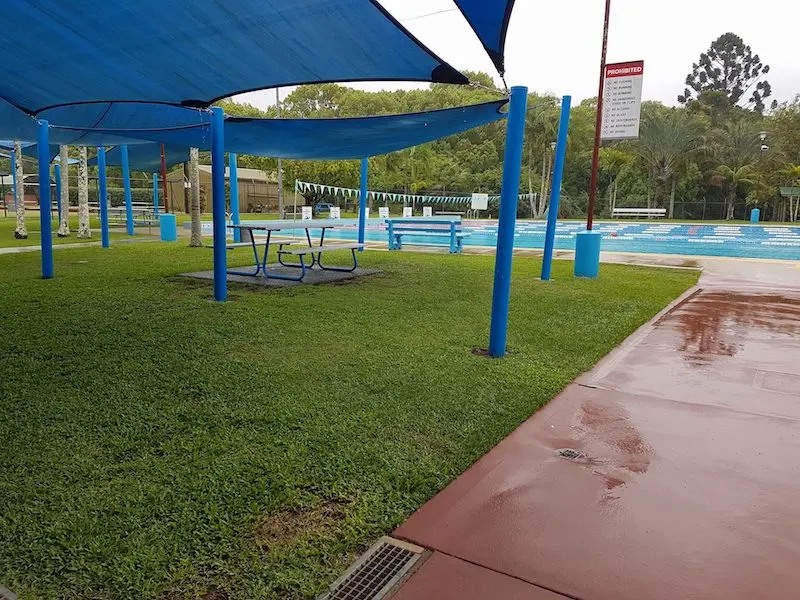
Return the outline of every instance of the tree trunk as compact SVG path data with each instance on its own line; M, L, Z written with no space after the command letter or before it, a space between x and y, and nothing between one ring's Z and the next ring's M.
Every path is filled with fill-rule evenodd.
M673 177L671 187L668 216L669 220L674 218L674 210L676 190L676 177Z
M612 203L612 213L613 215L613 211L616 207L617 196L618 190L618 175L614 180L614 185Z
M60 200L62 208L58 231L57 233L58 237L70 237L69 206L69 163L68 146L63 145L59 147L60 161L61 183L61 196Z
M86 147L80 147L79 166L78 189L78 230L77 237L83 239L91 239L88 197L88 178L87 151Z
M16 226L14 234L16 239L28 239L28 231L26 226L24 185L23 158L21 143L17 141L14 142L15 160L14 168L15 168L17 181L15 201L16 203Z
M797 200L795 203L795 209L793 217L793 222L796 222L798 218L798 213L800 209L800 198L797 198Z
M547 156L543 155L542 165L541 182L540 196L539 197L536 218L542 218L545 210L546 192L546 157Z
M536 204L534 196L532 189L532 171L531 166L529 161L527 170L528 180L528 198L530 210L531 218L536 218L536 209L535 204Z
M191 215L191 230L190 247L202 247L203 243L202 238L201 208L200 203L199 158L199 152L197 148L190 148L189 159L189 176L191 192L191 205L190 209Z
M735 191L733 191L729 194L728 198L726 216L726 220L733 220L734 216L735 197L736 199Z

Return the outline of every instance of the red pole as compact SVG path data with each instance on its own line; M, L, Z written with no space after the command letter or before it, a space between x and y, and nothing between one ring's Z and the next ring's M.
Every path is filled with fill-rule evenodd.
M165 214L169 212L168 207L168 192L167 175L166 160L164 144L162 143L160 146L161 172L161 176L163 192L164 196L164 212Z
M602 114L603 106L605 73L611 0L606 0L601 58L600 75L597 107L595 136L592 160L592 164L587 221L587 230L592 230L593 226L593 219L596 202L599 156L599 152L601 140Z

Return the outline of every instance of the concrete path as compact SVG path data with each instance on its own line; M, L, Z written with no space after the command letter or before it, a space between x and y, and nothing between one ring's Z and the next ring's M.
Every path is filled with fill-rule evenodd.
M433 554L402 587L392 600L544 599L573 598L584 600L745 600L800 597L800 271L792 262L774 265L744 261L708 262L699 286L637 332L589 373L583 375L400 527L393 535L433 550Z

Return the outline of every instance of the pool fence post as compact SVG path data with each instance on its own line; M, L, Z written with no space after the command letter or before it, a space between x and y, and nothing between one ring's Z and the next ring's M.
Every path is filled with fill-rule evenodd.
M229 153L228 158L229 164L230 196L230 206L232 222L235 225L240 225L240 212L239 199L238 176L238 169L237 154L233 153ZM241 231L238 229L233 229L234 243L241 243Z
M110 245L109 232L108 211L107 174L106 173L106 152L104 146L98 146L97 151L98 179L99 193L99 207L101 230L101 246L107 249Z
M126 216L126 231L129 236L133 236L135 232L134 229L134 221L132 203L132 199L130 173L129 154L127 145L121 145L120 147L124 192Z
M504 157L503 174L498 219L498 236L495 263L489 346L489 355L495 358L504 357L506 349L515 227L527 105L527 87L516 86L511 88L510 103L507 119L507 130Z
M368 158L363 158L361 161L360 178L360 191L358 231L358 243L364 245L365 239L366 219L366 215L368 188ZM363 252L363 246L358 251Z
M552 181L550 205L548 211L547 225L541 275L542 281L549 281L551 277L552 262L554 249L556 227L558 215L568 135L571 104L571 96L564 96L562 100L561 111L556 148L556 152L553 177Z
M216 301L225 302L227 298L227 265L226 246L227 242L226 229L225 192L225 163L224 140L224 113L222 108L212 106L211 131L212 188L213 228L214 296Z
M41 252L42 278L47 279L54 277L54 267L52 237L52 194L50 186L49 126L47 120L39 120L37 127L38 163L40 210ZM21 181L19 185L25 185Z
M154 172L152 176L153 186L153 201L154 205L153 208L154 212L153 215L157 220L159 213L159 199L158 178L158 174Z

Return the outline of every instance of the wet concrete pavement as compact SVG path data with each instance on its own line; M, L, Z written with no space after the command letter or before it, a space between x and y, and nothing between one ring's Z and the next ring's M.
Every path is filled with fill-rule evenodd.
M584 600L630 600L799 598L800 592L800 334L800 268L770 277L747 276L747 268L708 270L697 288L656 318L569 387L402 525L393 535L434 550L433 555L402 588L396 599L505 598L578 598ZM559 456L558 449L576 450L577 458Z

